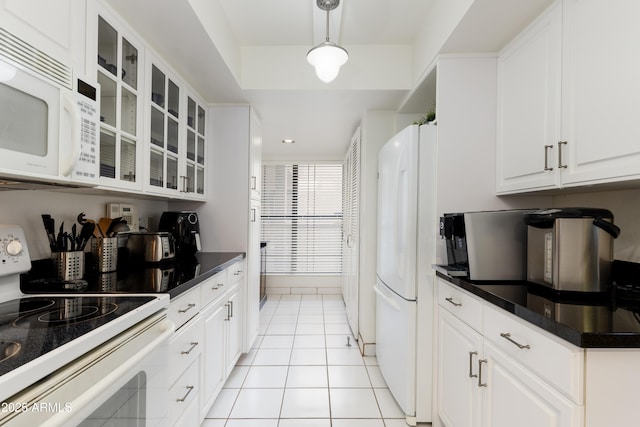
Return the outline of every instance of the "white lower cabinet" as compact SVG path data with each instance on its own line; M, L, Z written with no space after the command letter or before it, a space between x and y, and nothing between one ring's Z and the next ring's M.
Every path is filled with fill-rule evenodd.
M478 371L479 386L482 390L482 424L477 425L496 427L541 427L582 426L583 407L571 401L538 377L520 365L516 361L500 351L488 339L484 340L482 359L478 360L478 368L482 367L481 375Z
M199 371L203 352L204 324L201 316L197 315L175 332L170 342L170 383L169 393L170 425L176 426L181 425L188 426L183 420L190 420L200 416L198 395L200 391Z
M169 387L170 426L196 426L200 424L212 406L224 383L233 369L243 350L245 317L244 298L245 278L244 269L245 263L243 259L209 278L171 301L169 309L169 317L176 326L176 331L170 342L170 353Z
M225 362L226 344L226 335L225 331L228 311L225 298L220 298L203 310L205 337L205 347L203 361L202 378L203 388L201 397L202 403L202 411L201 418L204 418L208 409L212 406L214 401L223 385L226 378L226 366Z
M437 404L440 424L449 427L513 427L578 427L583 425L583 409L581 392L571 398L568 392L581 389L581 377L573 379L579 383L558 389L557 385L549 382L539 373L535 372L538 364L552 365L556 363L571 372L583 369L583 359L573 356L584 353L580 348L558 342L531 329L530 334L515 332L511 323L516 320L506 317L500 322L502 331L494 338L493 331L485 326L494 324L487 321L487 310L495 310L478 300L439 279L438 374ZM531 349L556 356L565 350L562 360L550 358L527 360ZM507 346L508 351L503 351L502 346Z
M240 267L244 266L244 262L231 266L227 270L229 285L225 293L221 295L204 308L202 315L204 319L204 344L203 364L201 382L202 386L200 418L202 420L213 405L224 383L232 371L242 352L242 344L244 337L243 292L244 276L243 271Z
M244 323L242 314L243 300L243 289L239 286L237 286L229 292L226 304L228 311L228 316L226 320L227 324L227 335L228 339L226 343L227 352L226 353L226 378L231 373L242 352L243 330Z
M477 385L477 363L482 346L482 335L445 310L439 309L438 381L437 400L439 416L444 425L449 427L468 426L481 426L481 391Z

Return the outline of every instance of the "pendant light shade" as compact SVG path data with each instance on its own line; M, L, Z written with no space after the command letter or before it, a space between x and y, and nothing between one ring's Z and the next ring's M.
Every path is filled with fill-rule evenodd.
M335 9L339 4L339 0L317 0L317 5L320 9L325 10L327 14L326 21L326 37L325 41L308 51L307 56L307 61L315 67L316 73L319 79L326 83L330 82L336 78L339 72L341 66L347 62L348 56L346 49L330 41L329 36L329 11Z
M343 48L330 41L325 41L325 42L311 49L307 54L307 59L309 63L315 67L316 73L319 79L326 83L330 82L336 78L342 65L346 63L348 59L348 52Z

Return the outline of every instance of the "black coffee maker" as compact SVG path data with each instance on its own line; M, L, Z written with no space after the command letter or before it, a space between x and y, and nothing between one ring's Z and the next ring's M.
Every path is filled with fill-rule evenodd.
M201 250L199 223L198 217L195 212L187 211L168 211L162 213L158 227L158 231L167 231L173 235L175 242L175 246L176 258L183 258L192 256L197 252Z

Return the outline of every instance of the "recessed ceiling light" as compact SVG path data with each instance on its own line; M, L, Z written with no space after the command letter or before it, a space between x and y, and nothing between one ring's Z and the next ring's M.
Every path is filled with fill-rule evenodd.
M295 143L295 140L291 139L284 139L283 138L282 143L287 144L291 144Z

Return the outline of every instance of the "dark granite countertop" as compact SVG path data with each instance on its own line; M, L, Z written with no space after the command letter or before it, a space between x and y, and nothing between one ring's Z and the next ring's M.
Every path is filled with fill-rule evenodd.
M173 299L245 257L245 252L198 252L194 256L177 260L154 264L132 265L120 260L127 260L119 255L118 266L118 271L109 273L98 273L94 271L88 271L82 281L67 283L54 280L53 263L49 259L34 261L31 272L21 275L21 290L26 294L63 293L89 294L96 293L168 293Z
M523 319L577 346L584 348L640 348L640 300L635 291L630 294L623 288L614 286L611 291L600 293L561 293L541 285L524 281L471 281L461 278L454 278L437 271L437 276Z

